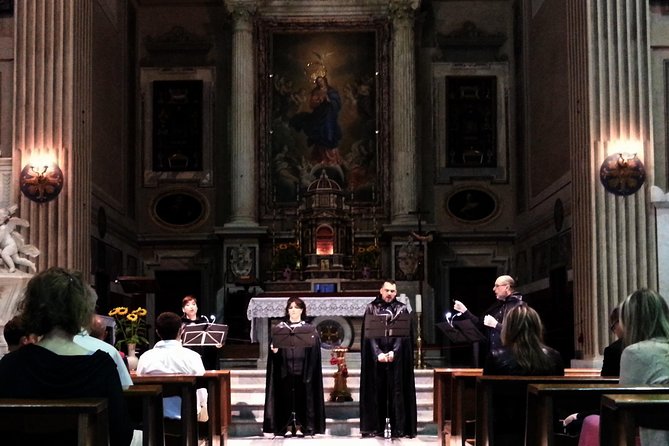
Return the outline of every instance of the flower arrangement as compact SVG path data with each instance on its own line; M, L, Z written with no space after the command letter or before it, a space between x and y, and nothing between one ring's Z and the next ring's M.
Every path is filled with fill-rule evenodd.
M345 356L348 349L346 348L335 348L331 350L330 365L337 365L337 369L333 375L334 379L334 386L333 390L330 394L330 400L335 402L352 401L352 397L350 391L347 386L346 378L348 377L348 370Z
M357 266L362 267L376 268L380 253L379 247L375 244L371 244L367 246L358 246L355 253L355 261Z
M293 242L291 243L281 243L276 245L272 262L272 268L274 271L283 270L287 268L294 270L297 268L300 257L299 248L297 243Z
M137 345L148 344L146 320L147 311L145 308L139 307L130 313L128 307L117 307L108 312L109 316L114 317L116 324L116 333L117 339L116 346L119 350L123 344L133 344Z
M337 370L334 377L339 376L348 377L348 370L345 356L341 353L340 349L333 349L331 353L330 365L337 365Z

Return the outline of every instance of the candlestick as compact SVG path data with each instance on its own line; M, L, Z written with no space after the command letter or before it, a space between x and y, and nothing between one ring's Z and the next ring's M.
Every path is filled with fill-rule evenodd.
M423 348L422 350L423 343L421 335L422 330L421 327L421 313L417 311L417 337L416 342L417 350L416 348L415 368L422 369L426 368L423 356Z
M415 297L416 312L418 313L422 313L422 296L419 294L418 293Z

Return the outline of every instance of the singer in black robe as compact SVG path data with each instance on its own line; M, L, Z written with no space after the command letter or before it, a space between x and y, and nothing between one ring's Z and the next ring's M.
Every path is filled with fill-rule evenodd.
M312 347L290 349L276 348L271 344L267 364L263 432L272 433L278 436L301 436L325 433L325 415L320 340L319 336L315 336L316 344ZM286 317L279 325L291 328L298 327L314 327L306 321L306 307L303 301L295 296L288 299ZM294 396L296 426L292 426L292 406ZM301 314L295 315L297 310L301 310ZM295 390L293 395L293 385Z
M197 300L193 295L187 295L182 300L182 309L183 313L182 318L182 324L183 326L195 324L206 324L213 323L215 318L211 320L205 316L196 314L198 311ZM185 347L189 348L197 352L201 357L206 370L215 370L219 369L218 358L218 348L213 346L196 346L186 345Z
M417 433L417 414L413 359L413 337L365 338L365 328L363 322L363 336L361 344L360 411L360 431L363 436L383 436L386 425L386 417L390 421L392 437L415 437ZM394 318L400 313L409 311L404 304L396 300L396 286L393 280L387 280L380 290L380 295L366 307L365 314L384 315ZM383 355L392 351L392 361L382 362ZM410 333L414 331L412 326Z

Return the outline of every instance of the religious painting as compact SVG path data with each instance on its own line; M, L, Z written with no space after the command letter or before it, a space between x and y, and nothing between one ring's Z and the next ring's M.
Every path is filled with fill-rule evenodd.
M152 208L152 216L160 225L174 229L181 229L190 228L202 222L206 217L208 213L208 208L205 198L191 190L183 189L177 189L163 193L154 200Z
M266 197L274 204L294 205L304 190L315 180L323 175L334 181L358 204L375 202L380 195L381 146L387 139L387 107L380 107L384 102L381 97L387 89L386 63L379 62L387 50L379 47L380 35L386 28L369 23L363 26L329 24L308 26L268 25L263 35L267 46L261 66L267 71L261 92L266 98L264 118L266 122L263 138Z
M487 191L477 188L464 188L456 191L446 198L445 209L450 215L463 222L472 223L481 223L487 221L497 213L498 209L497 201L493 195Z

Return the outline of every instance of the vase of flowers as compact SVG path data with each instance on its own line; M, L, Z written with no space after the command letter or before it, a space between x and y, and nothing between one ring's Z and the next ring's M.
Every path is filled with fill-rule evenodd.
M330 395L330 401L336 402L353 401L350 391L347 386L348 369L346 362L346 353L348 349L339 347L332 349L331 354L330 364L338 366L334 374L334 388Z
M127 346L130 357L131 344L133 352L137 346L140 345L148 344L146 321L147 309L140 307L130 312L127 307L117 307L108 312L109 316L114 317L116 324L116 348L120 350L124 344Z

